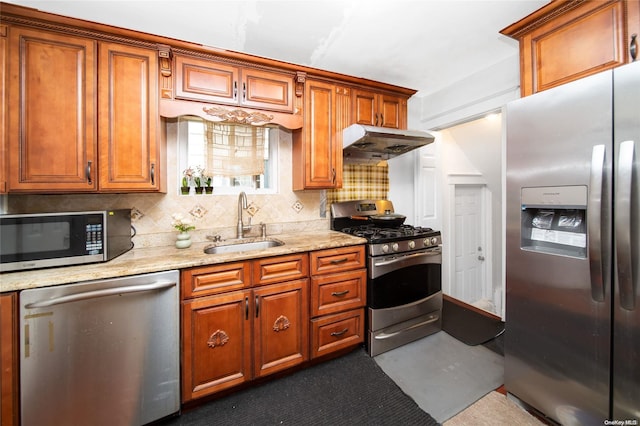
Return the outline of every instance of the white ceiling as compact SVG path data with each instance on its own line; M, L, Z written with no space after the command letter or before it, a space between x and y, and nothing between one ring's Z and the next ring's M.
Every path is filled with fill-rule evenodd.
M518 46L516 41L499 34L500 30L546 4L549 0L394 0L325 0L297 0L117 1L9 0L8 2L36 8L41 10L221 48L370 79L418 90L417 96L425 96L451 86L471 75L518 53Z

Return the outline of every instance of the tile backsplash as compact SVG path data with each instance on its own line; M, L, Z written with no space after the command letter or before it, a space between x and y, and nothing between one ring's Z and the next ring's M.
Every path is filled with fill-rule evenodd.
M218 234L224 239L235 238L237 219L237 195L200 194L196 195L179 195L179 178L177 154L177 125L171 121L167 121L167 194L83 194L61 195L7 195L7 213L18 213L97 210L128 208L132 209L132 222L136 230L135 247L146 247L174 244L176 231L171 227L172 213L179 213L192 219L197 229L191 233L193 241L204 241L207 234ZM292 160L291 155L292 133L281 129L279 148L279 191L275 194L247 194L248 206L243 215L246 224L250 216L252 224L266 223L268 234L293 233L305 230L329 229L328 215L319 210L326 208L325 191L292 191Z

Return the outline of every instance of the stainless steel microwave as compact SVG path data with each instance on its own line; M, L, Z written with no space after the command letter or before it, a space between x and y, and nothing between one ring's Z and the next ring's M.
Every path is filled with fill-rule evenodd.
M59 266L65 266L108 261L124 253L133 247L130 208L119 210L53 213L0 215L0 272L16 271Z

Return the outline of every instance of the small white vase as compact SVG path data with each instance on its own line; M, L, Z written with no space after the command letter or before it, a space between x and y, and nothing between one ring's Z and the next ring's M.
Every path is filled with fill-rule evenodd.
M187 232L180 232L177 236L177 238L175 244L176 248L181 249L187 248L191 246L191 238L189 233Z

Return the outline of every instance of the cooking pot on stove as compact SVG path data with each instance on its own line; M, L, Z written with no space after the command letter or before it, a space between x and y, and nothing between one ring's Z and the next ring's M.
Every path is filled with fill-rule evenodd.
M351 219L367 220L371 222L375 225L385 227L397 227L403 224L406 219L406 216L400 214L396 214L388 212L383 213L385 214L377 214L365 216L352 216Z

